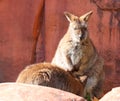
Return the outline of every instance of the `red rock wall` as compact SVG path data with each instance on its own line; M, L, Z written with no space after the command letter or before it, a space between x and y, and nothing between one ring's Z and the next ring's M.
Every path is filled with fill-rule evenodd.
M35 15L37 11L39 4L40 0L30 0L32 1L26 0L0 0L0 82L11 81L15 81L16 78L18 74L26 65L30 64L31 53L32 47L31 48L32 42L32 34L33 26Z
M90 19L88 24L89 24L88 28L90 33L90 36L98 51L103 57L105 61L105 65L106 79L104 87L105 87L105 91L107 91L116 86L120 86L120 80L119 76L120 72L120 15L119 8L120 10L120 5L119 1L115 0L58 0L41 0L31 1L25 0L17 1L13 0L9 1L7 0L5 1L0 1L0 12L2 16L0 18L0 54L1 58L0 59L0 80L1 82L6 81L14 81L18 74L20 70L22 70L26 65L30 64L30 61L35 62L49 61L50 62L52 58L57 47L59 41L62 37L66 31L68 26L68 22L63 14L64 11L68 11L72 13L77 15L81 15L91 10L94 12ZM34 29L33 34L34 41L34 45L33 47L32 34L32 28ZM37 41L37 45L35 47L35 45ZM33 21L35 21L34 23L33 25ZM39 38L38 36L39 33ZM35 54L36 51L36 56Z

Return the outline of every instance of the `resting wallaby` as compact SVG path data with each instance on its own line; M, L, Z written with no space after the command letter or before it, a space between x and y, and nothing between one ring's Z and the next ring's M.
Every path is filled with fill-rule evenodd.
M37 63L39 64L35 64L28 66L22 71L21 72L18 77L16 81L18 83L24 83L31 84L40 85L47 86L60 89L66 91L82 96L83 96L84 87L84 83L80 83L79 80L77 80L69 74L69 73L58 67L49 63Z
M68 71L72 72L72 74L78 78L83 75L85 75L88 77L87 80L84 92L85 96L88 92L89 93L91 97L95 96L99 98L100 96L101 98L102 86L104 78L103 63L104 65L103 59L99 56L97 51L94 46L90 38L89 39L89 35L87 27L87 23L92 13L92 11L89 12L80 17L74 15L68 12L66 12L64 13L66 17L70 23L68 29L66 33L60 41L58 46L54 58L53 56L52 64L54 64L60 67L66 71Z

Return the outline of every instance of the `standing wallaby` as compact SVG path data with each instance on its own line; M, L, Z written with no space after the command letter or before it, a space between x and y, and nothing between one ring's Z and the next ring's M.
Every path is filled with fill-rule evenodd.
M78 17L68 12L66 12L64 13L66 17L70 23L66 34L64 36L60 41L58 46L54 58L53 56L52 64L54 64L67 71L71 72L77 78L78 78L83 75L85 75L88 77L87 80L86 85L84 91L85 96L88 92L92 98L93 97L95 96L99 98L101 97L102 88L104 77L103 65L104 63L102 58L98 55L97 51L94 46L90 38L89 37L87 26L88 19L89 19L92 13L92 11L89 12L80 17Z
M40 85L56 88L66 91L82 96L83 96L84 88L84 83L82 83L77 80L67 72L60 68L56 66L49 63L38 63L40 64L35 64L28 66L22 71L21 72L18 77L16 81L18 83L24 83L31 84Z

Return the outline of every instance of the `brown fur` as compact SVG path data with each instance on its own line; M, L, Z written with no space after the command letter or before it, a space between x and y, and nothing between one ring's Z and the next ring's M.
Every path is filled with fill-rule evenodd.
M51 87L56 88L70 92L71 92L78 95L83 96L83 84L79 82L79 81L74 78L67 72L54 65L52 65L49 63L38 63L40 64L35 64L28 66L22 71L21 72L18 77L16 81L18 83L24 83L31 84L40 85L47 86Z
M88 77L87 80L84 92L85 96L88 92L89 93L91 97L95 96L99 98L100 96L101 98L102 86L104 78L103 64L103 59L98 55L97 51L94 46L90 38L89 37L89 33L87 29L87 22L92 13L93 12L89 12L84 15L80 17L78 17L70 13L66 12L65 11L65 15L70 23L67 32L62 39L61 39L57 49L54 57L52 61L52 64L54 64L62 68L66 71L68 71L72 72L72 74L78 78L80 78L80 76L85 75Z

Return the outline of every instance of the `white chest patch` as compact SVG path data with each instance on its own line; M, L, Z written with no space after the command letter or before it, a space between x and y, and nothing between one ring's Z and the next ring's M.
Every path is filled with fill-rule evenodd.
M82 52L81 45L78 43L73 43L72 47L69 51L70 58L73 65L77 65L80 61L80 60L82 57Z

